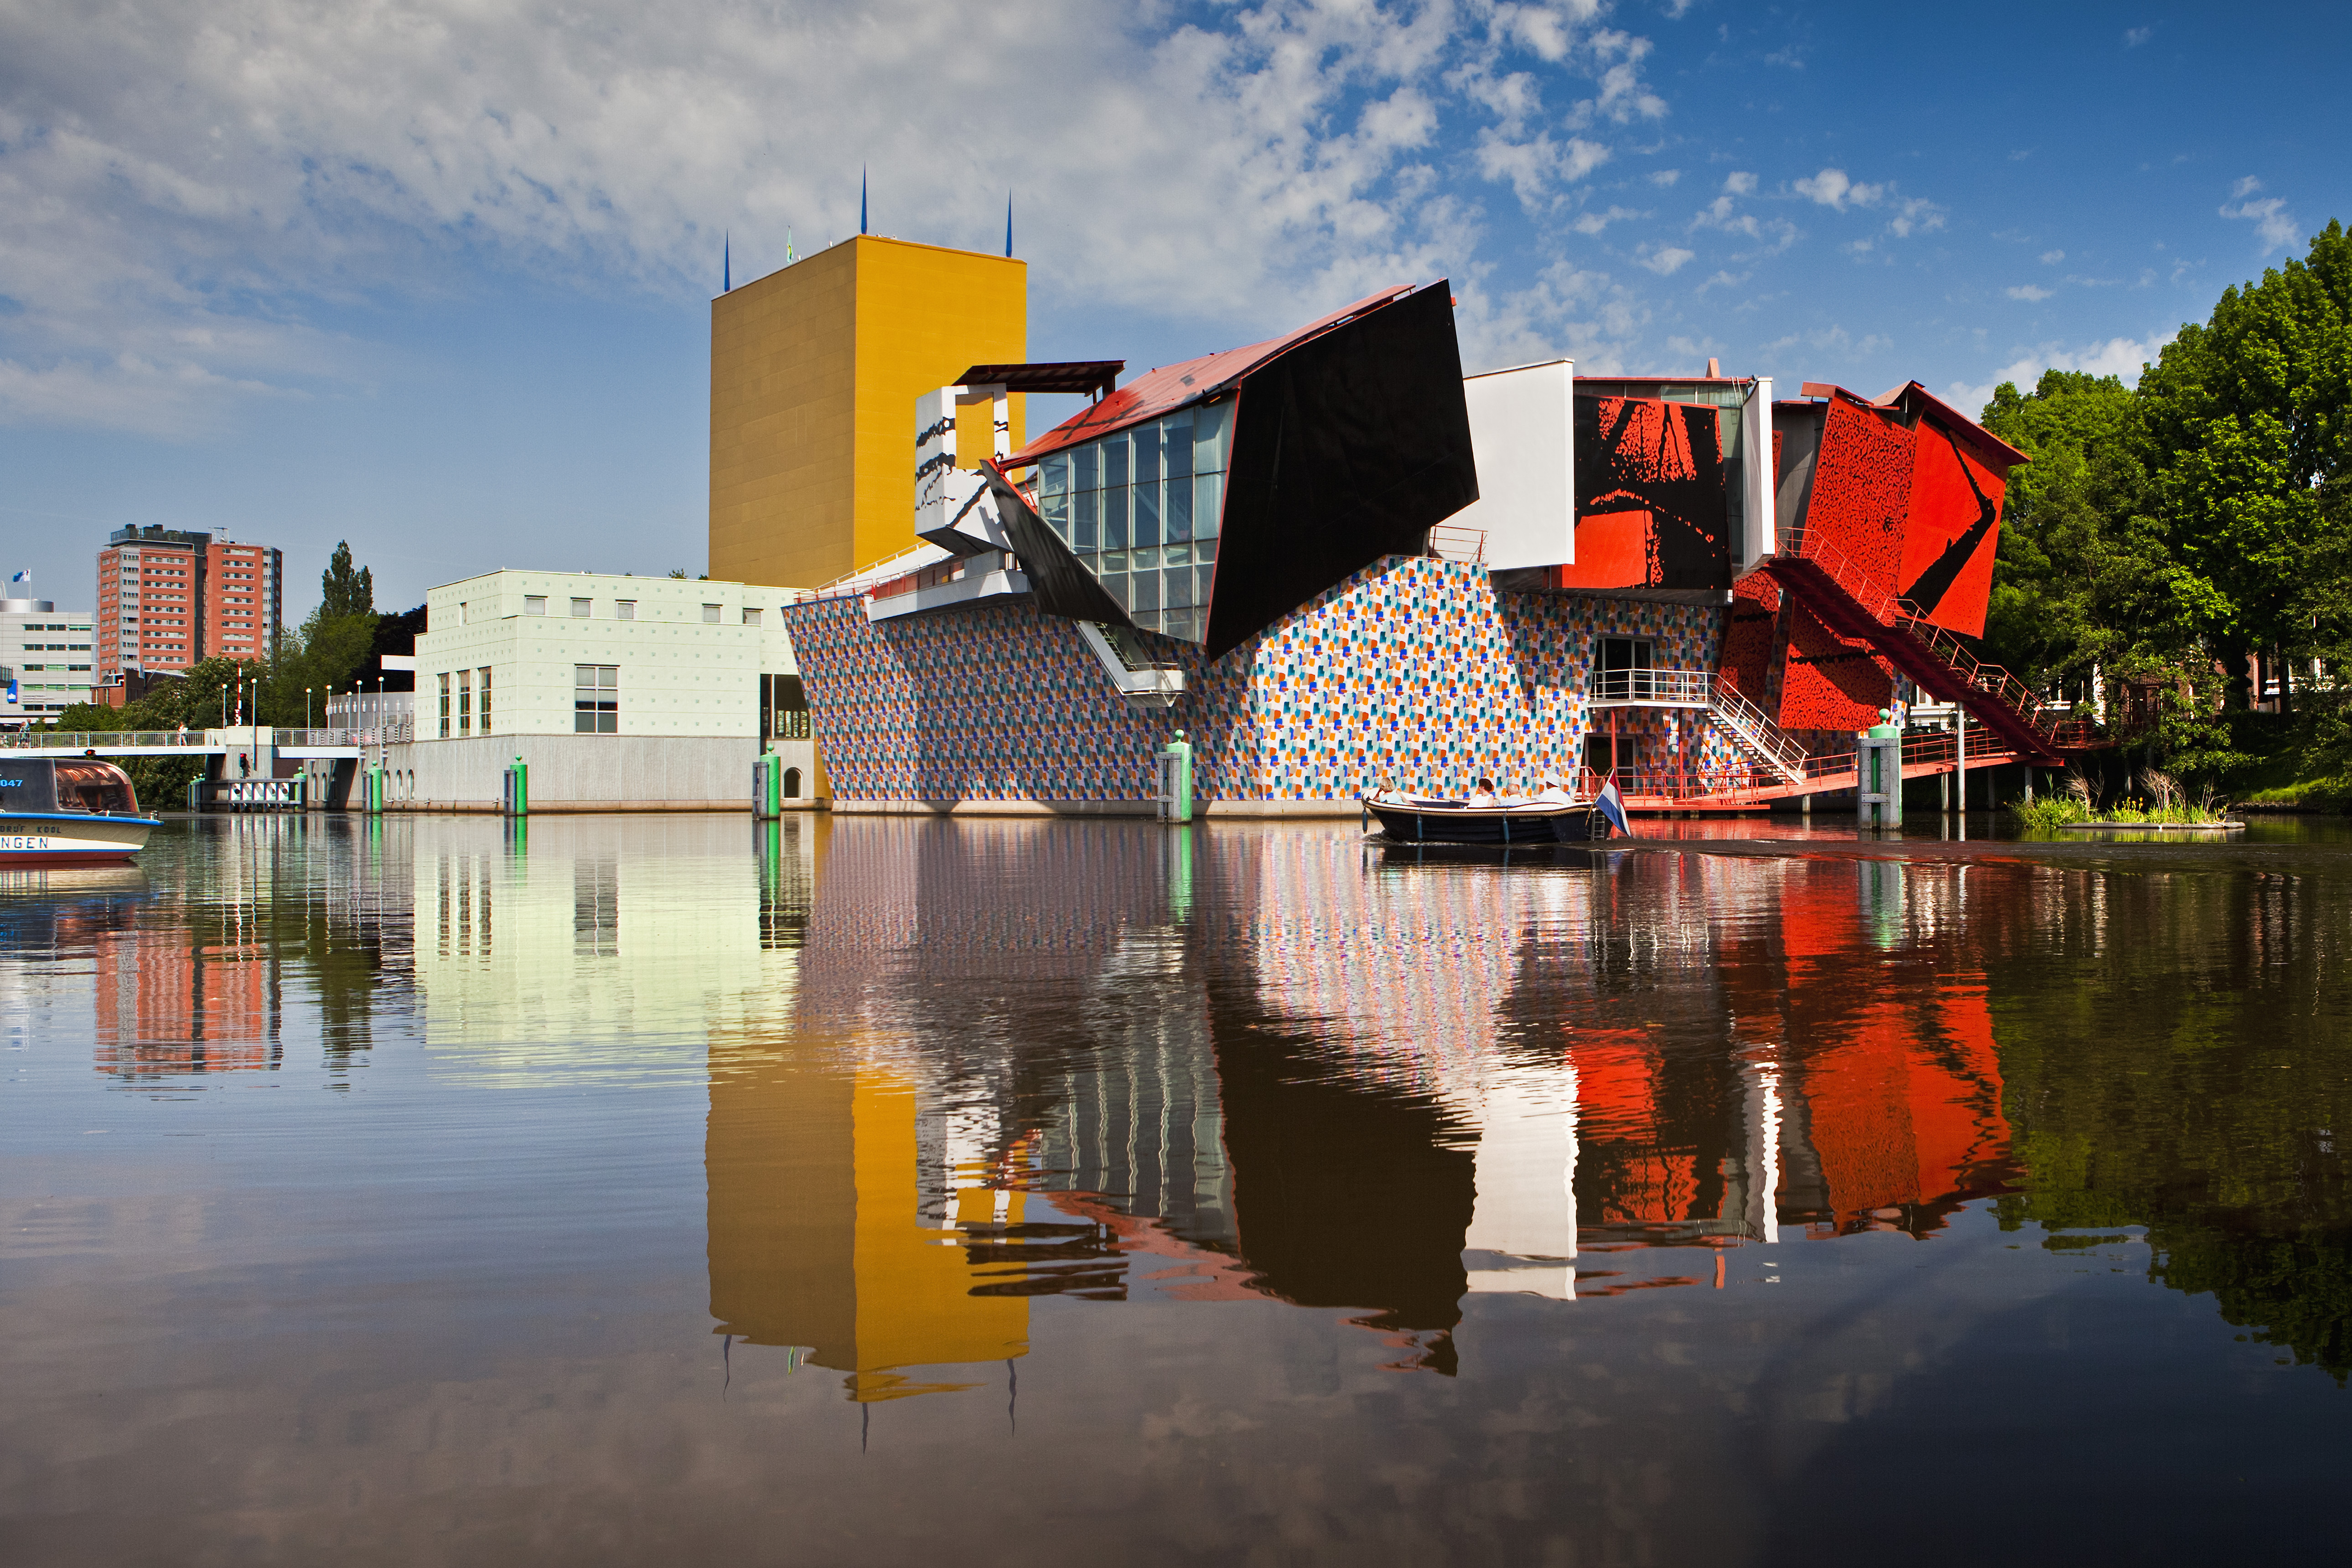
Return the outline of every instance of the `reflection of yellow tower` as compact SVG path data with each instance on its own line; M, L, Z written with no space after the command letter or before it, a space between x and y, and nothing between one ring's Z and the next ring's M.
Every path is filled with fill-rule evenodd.
M862 235L719 297L712 304L709 567L715 579L816 586L912 546L915 398L953 382L975 363L1021 363L1026 355L1025 262ZM992 450L984 404L976 426L960 430L959 451L984 455ZM1013 445L1022 443L1022 399L1015 395L1009 408Z
M805 1047L713 1047L707 1160L711 1312L722 1331L758 1344L806 1346L810 1362L850 1373L849 1395L861 1403L975 1385L971 1382L910 1380L901 1368L1000 1362L1027 1352L1026 1297L973 1295L988 1278L969 1261L958 1230L923 1222L916 1086L887 1068L818 1057ZM1020 1222L1022 1197L975 1187L962 1190L951 1219L965 1224L1000 1217Z

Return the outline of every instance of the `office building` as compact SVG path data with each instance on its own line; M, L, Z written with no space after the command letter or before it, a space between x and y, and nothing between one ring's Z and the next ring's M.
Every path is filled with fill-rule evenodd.
M68 706L88 700L92 681L94 617L88 612L59 614L52 601L29 598L0 599L0 727L14 728L47 721Z
M713 577L819 586L913 545L912 414L919 395L956 382L975 363L1023 361L1026 353L1025 262L871 236L859 236L719 296L712 304L709 558ZM986 457L992 445L978 427L966 432L963 451ZM1011 442L1021 443L1022 407L1016 396L1009 405ZM987 418L985 406L965 412L967 422Z

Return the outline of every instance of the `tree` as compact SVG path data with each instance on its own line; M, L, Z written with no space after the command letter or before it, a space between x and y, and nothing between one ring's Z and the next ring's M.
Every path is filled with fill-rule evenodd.
M2247 654L2264 647L2290 658L2311 656L2334 586L2315 579L2329 552L2328 488L2352 474L2352 237L2332 221L2302 258L2265 272L2261 281L2225 290L2208 323L2187 326L2142 380L2143 447L2184 573L2179 596L2230 672L2229 705L2242 708L2248 698Z
M321 578L322 611L330 616L373 615L372 570L366 567L355 567L347 540L339 542Z

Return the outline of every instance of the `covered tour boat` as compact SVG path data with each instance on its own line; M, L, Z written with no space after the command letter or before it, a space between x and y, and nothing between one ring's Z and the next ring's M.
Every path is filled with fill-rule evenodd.
M1477 806L1462 800L1412 797L1387 793L1363 798L1364 808L1378 820L1390 841L1412 844L1456 844L1507 847L1595 842L1610 837L1612 829L1608 818L1594 801L1537 802L1520 801Z
M0 869L126 862L143 848L157 820L141 814L130 779L118 766L94 758L14 760L0 752Z

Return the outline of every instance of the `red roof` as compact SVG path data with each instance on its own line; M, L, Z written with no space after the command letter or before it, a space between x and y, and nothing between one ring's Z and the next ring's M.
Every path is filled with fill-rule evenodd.
M1356 317L1413 292L1416 286L1402 285L1386 289L1281 337L1149 371L1028 444L1001 466L1008 471L1034 464L1043 457L1091 441L1213 396L1283 352Z

